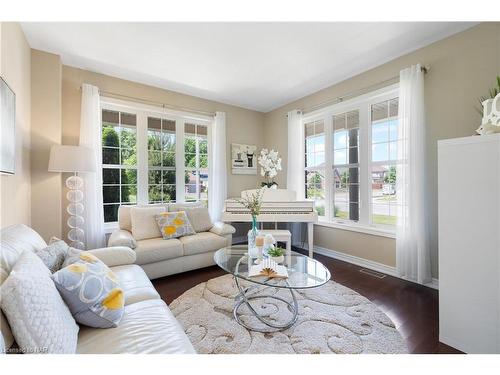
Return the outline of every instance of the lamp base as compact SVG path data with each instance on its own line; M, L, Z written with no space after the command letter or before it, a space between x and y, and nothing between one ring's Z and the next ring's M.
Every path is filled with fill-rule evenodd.
M67 178L66 181L66 185L69 190L66 196L69 202L67 209L68 214L70 215L67 220L67 224L70 229L67 236L71 246L78 249L85 250L85 234L82 228L84 224L84 219L82 215L84 211L84 207L81 202L83 199L83 193L81 189L83 186L83 179L76 174Z

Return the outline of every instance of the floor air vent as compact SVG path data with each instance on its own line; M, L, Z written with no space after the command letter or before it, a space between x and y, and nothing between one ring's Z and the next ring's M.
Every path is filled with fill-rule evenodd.
M362 268L359 272L367 274L371 276L373 276L377 278L381 279L386 277L386 275L382 273L368 269Z

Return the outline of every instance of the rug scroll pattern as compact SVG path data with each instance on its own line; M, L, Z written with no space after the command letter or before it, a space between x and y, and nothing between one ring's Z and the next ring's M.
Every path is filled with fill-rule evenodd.
M299 314L297 322L291 327L284 331L269 333L262 333L247 330L236 322L232 314L234 303L234 298L239 292L231 275L224 275L193 287L171 303L170 308L182 326L198 353L257 353L261 354L286 353L331 353L346 354L369 353L408 353L405 342L391 320L369 300L356 292L340 284L330 281L321 287L297 291ZM271 299L264 299L251 303L257 311L272 320L285 321L291 319L291 313L284 303ZM253 327L265 328L261 322L251 314L246 306L242 306L240 310L243 321ZM289 291L283 289L261 288L256 293L268 294L273 293L288 300L290 299Z

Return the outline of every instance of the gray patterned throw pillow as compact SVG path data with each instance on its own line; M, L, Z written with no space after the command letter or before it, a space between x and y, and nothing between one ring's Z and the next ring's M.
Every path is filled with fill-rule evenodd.
M177 238L179 237L196 234L187 216L185 211L180 211L176 212L163 212L156 216L156 220L161 233L164 240L165 239Z
M61 240L51 241L49 245L43 249L38 249L34 251L35 253L49 269L53 273L58 271L62 266L65 260L69 246L65 242Z

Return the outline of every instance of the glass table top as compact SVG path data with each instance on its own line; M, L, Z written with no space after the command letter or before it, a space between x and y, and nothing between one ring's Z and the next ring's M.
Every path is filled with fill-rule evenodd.
M329 271L323 264L318 261L301 254L292 251L290 255L285 255L285 260L282 264L287 268L288 278L284 279L274 278L269 278L265 276L248 277L249 266L256 265L257 258L248 258L248 249L247 245L234 245L236 246L226 247L219 250L214 254L214 260L218 266L237 277L251 282L268 286L279 287L291 289L303 289L317 287L322 285L329 281L331 276Z

